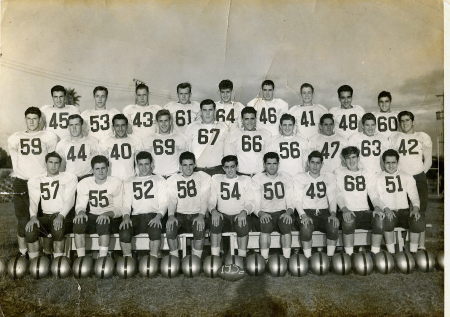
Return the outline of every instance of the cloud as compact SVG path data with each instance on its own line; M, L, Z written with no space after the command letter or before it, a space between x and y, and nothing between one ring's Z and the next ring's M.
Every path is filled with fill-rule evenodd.
M408 79L399 87L397 91L402 94L413 96L420 96L422 97L432 93L433 95L442 93L444 90L444 71L440 69L428 73L418 77Z

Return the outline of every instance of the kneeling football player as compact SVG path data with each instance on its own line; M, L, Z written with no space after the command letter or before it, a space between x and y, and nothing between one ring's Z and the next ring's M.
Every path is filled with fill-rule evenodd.
M313 151L308 156L308 172L298 174L294 180L294 191L296 194L296 209L300 218L300 238L304 254L307 258L311 257L312 239L313 231L317 230L326 234L327 240L327 254L330 258L334 254L339 232L339 221L336 215L336 179L334 174L321 173L323 162L322 154L318 151Z
M143 151L136 155L137 168L139 175L128 180L124 185L123 208L123 219L120 225L120 239L124 253L131 253L131 244L132 236L144 233L148 233L150 242L150 255L158 258L161 243L162 223L162 219L167 211L167 202L166 181L162 176L153 174L154 164L152 156L149 152Z
M398 152L391 148L383 153L382 157L384 170L376 177L373 190L371 197L376 210L384 215L384 233L387 250L391 253L395 253L394 236L394 228L398 226L409 230L410 236L410 252L414 253L418 250L419 234L425 231L424 213L420 211L420 200L414 177L398 170L399 156ZM409 200L412 206L411 210Z
M354 237L355 229L360 229L371 230L371 251L375 254L379 252L383 231L383 214L378 210L371 212L368 201L368 188L370 185L370 179L373 179L374 175L365 170L360 170L359 166L360 150L355 146L345 147L342 151L342 155L345 167L338 169L336 173L337 187L337 192L336 197L337 203L342 213L342 218L340 221L342 226L343 240L345 251L348 255L353 255Z
M242 257L246 257L248 240L249 226L249 214L253 211L252 188L251 178L244 175L237 175L238 163L237 157L233 155L229 155L222 158L222 165L225 175L221 174L217 174L212 177L211 184L210 206L211 214L210 220L211 242L211 254L219 257L220 249L220 245L223 232L237 232L238 255Z
M166 235L170 250L170 254L178 257L178 246L177 235L182 232L185 233L193 233L193 240L192 255L197 255L200 259L202 255L205 230L205 222L204 218L207 210L210 191L211 176L201 171L194 172L196 165L196 160L195 155L191 152L182 152L179 158L181 172L169 177L167 181L168 201L168 218L166 226Z
M62 256L64 252L64 237L65 219L74 204L74 200L77 183L77 177L71 173L65 172L59 172L62 159L58 153L54 152L50 152L45 157L47 173L43 175L31 178L28 182L28 188L30 203L29 211L30 213L30 219L26 226L26 232L25 236L28 244L29 256L31 258L39 256L39 234L47 237L50 232L53 240L54 257ZM38 207L39 203L41 204L43 215L38 217Z
M268 259L271 240L271 232L278 231L281 235L281 243L283 256L288 259L291 253L291 245L292 241L291 228L293 224L294 204L293 197L292 178L287 174L278 171L280 159L278 154L274 152L269 152L264 155L263 160L265 171L254 176L253 181L255 189L255 211L259 219L258 223L260 234L260 245L261 255L266 259Z
M85 256L85 234L93 234L95 233L99 235L99 257L103 257L107 255L109 246L110 234L118 232L121 219L119 215L122 204L122 194L123 186L121 180L112 176L108 176L109 162L105 156L97 155L92 158L91 163L93 172L93 176L85 178L78 183L76 205L75 209L76 215L73 221L74 223L73 229L75 236L75 241L78 257ZM124 251L124 256L131 256L131 249L127 255ZM89 213L86 209L89 208Z

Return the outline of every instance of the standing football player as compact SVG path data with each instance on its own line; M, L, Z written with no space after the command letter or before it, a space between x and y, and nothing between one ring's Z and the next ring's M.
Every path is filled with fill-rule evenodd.
M45 105L41 107L42 116L45 123L46 129L53 132L58 136L60 140L64 139L69 138L70 135L68 129L68 120L69 116L75 114L79 114L80 112L78 107L73 105L66 105L66 90L63 86L58 85L51 87L51 94L53 101L53 105Z
M30 201L29 214L30 212L30 219L26 226L26 238L28 245L29 255L30 259L39 256L39 235L46 237L51 234L53 241L53 254L54 258L64 255L65 218L74 205L77 182L76 176L67 172L59 172L62 159L58 153L54 152L50 152L45 156L46 168L47 172L43 175L31 178L28 182L28 189ZM38 217L38 205L41 204L43 215Z
M378 210L372 212L369 207L368 198L369 188L374 176L374 170L363 170L359 168L359 158L360 153L358 148L353 146L343 148L342 153L345 167L338 169L336 173L336 198L337 204L342 214L340 220L342 227L344 249L347 254L352 255L353 253L355 229L360 229L371 230L371 252L375 254L379 252L383 233L383 224L384 214Z
M273 80L264 80L261 85L261 96L253 99L247 103L247 107L252 107L256 109L259 116L259 127L264 128L270 132L274 136L279 135L279 131L278 129L279 123L279 119L282 114L288 112L289 107L287 102L279 98L273 98L275 86Z
M287 259L290 259L292 241L291 228L293 224L294 204L293 180L290 176L278 171L279 164L280 160L278 154L273 152L269 152L264 155L263 159L265 171L256 175L252 178L255 189L255 213L258 217L257 226L260 232L260 240L259 240L261 255L267 260L269 255L269 251L271 240L271 233L277 230L281 235L281 244L283 256Z
M293 106L289 109L289 113L293 115L296 119L298 128L298 132L300 136L306 139L310 138L314 135L319 133L319 121L322 115L328 112L327 108L320 104L313 104L314 91L314 87L308 83L303 83L300 88L300 94L301 104Z
M312 239L312 235L315 230L326 233L327 241L327 255L331 258L334 254L339 233L339 221L336 215L336 179L334 174L321 172L323 161L322 154L318 151L312 151L308 157L308 172L299 174L294 178L294 191L296 199L295 205L299 216L300 232L300 239L304 254L307 258L311 258Z
M398 112L394 111L395 112L391 111L391 106L392 98L391 93L386 91L381 91L378 96L378 100L379 112L374 113L376 120L376 124L378 133L387 137L389 137L398 130L398 117L397 119Z
M47 173L46 172L45 156L49 153L54 151L56 146L58 137L52 132L45 130L41 130L40 122L41 120L41 111L36 107L28 107L24 114L26 126L26 131L17 132L11 135L8 139L8 150L11 157L13 172L13 178L14 204L15 214L18 222L17 229L17 234L19 250L20 254L25 256L27 252L27 244L25 238L25 227L30 218L29 209L29 198L27 185L27 181L32 177Z
M123 109L123 113L128 119L130 123L130 127L132 128L132 135L142 139L149 136L150 134L155 132L155 127L156 121L155 116L158 111L162 109L162 107L158 105L149 105L149 87L142 83L141 83L136 86L135 91L135 104L128 105Z
M410 252L414 253L418 250L419 238L420 233L425 232L425 227L424 212L420 210L420 200L414 177L407 173L398 170L399 164L400 157L397 151L390 149L382 153L382 159L384 166L384 171L377 176L374 180L373 192L370 196L376 211L384 214L384 234L387 250L391 253L395 253L395 249L394 228L398 226L409 230Z
M340 107L333 107L328 111L333 114L337 124L337 131L347 139L352 135L358 132L359 127L359 123L365 111L361 106L352 104L353 92L353 88L348 85L344 85L339 87L337 91L340 103Z
M95 106L93 110L87 110L83 111L81 115L87 125L88 133L98 139L100 142L107 137L113 135L112 130L112 117L120 112L116 109L107 109L106 103L108 96L108 88L101 86L96 86L93 91Z
M250 215L253 211L254 205L252 194L253 189L250 177L243 175L237 175L238 163L237 157L233 155L223 157L221 161L225 174L218 174L213 176L211 182L211 193L209 202L211 213L210 221L211 241L211 255L219 256L220 250L220 245L223 232L237 232L238 255L246 258L247 252Z
M147 233L149 237L150 256L158 257L161 243L161 236L163 228L163 224L162 220L167 211L167 188L165 179L158 175L153 175L154 163L150 152L141 151L136 156L138 175L124 183L123 210L123 219L119 228L119 233L124 253L131 254L131 241L133 236L143 233Z
M196 121L189 125L185 131L188 142L188 147L189 151L193 152L197 160L197 169L205 172L210 175L213 175L219 173L224 173L220 163L224 153L224 143L228 133L228 126L223 122L215 121L216 105L212 99L205 99L200 104L201 121Z
M177 89L178 101L176 102L172 101L166 104L163 108L168 110L172 116L173 122L174 123L173 127L174 131L184 131L185 127L193 122L197 117L200 108L198 102L190 100L192 91L192 87L190 83L185 82L177 85Z
M233 94L233 82L227 79L223 80L219 83L219 88L220 100L216 104L216 120L220 122L225 122L228 126L230 128L240 127L240 114L244 106L242 103L232 100Z
M391 136L392 148L398 151L401 158L398 164L399 170L413 176L415 180L420 199L420 211L425 217L428 201L428 184L426 174L431 167L432 163L432 141L429 135L424 132L416 132L414 126L414 114L409 111L401 111L398 115L398 119L401 131L396 133ZM425 250L425 233L422 233L420 239L419 247Z
M263 171L263 156L271 139L271 133L264 129L256 129L256 110L252 107L245 107L241 113L242 122L244 130L238 129L233 130L229 135L225 143L224 155L233 155L237 156L240 163L239 168L239 172L250 176Z
M168 218L166 226L166 235L170 250L170 254L178 257L178 246L177 235L182 232L193 233L193 239L192 254L201 258L202 254L205 230L205 215L207 211L210 192L210 187L211 177L202 171L194 172L196 165L196 160L193 152L182 152L179 158L180 168L181 172L172 176L167 180L168 202Z

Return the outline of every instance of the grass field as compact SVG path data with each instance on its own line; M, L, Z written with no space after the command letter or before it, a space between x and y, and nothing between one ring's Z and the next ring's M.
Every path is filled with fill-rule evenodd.
M8 277L0 278L0 316L345 316L442 316L444 312L444 275L441 270L429 273L414 272L408 275L397 273L385 275L375 273L365 277L356 275L340 276L330 273L325 276L316 276L312 274L300 278L289 276L275 278L268 275L257 277L248 276L238 282L228 282L219 278L211 279L204 276L191 279L181 276L171 279L160 277L147 279L136 276L130 279L123 280L116 276L107 280L92 278L78 280L72 277L65 279L48 278L40 280L35 280L28 276L21 280L13 280ZM3 257L9 257L16 253L15 229L16 223L11 203L2 203L0 207L0 249ZM427 231L427 248L434 253L443 249L443 222L444 210L442 201L431 200L428 209L427 222L434 226Z

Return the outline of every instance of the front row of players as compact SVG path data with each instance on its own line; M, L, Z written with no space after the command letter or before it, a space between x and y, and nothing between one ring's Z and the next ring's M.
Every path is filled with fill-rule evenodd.
M382 156L384 171L380 174L372 175L359 168L359 149L355 147L345 147L342 152L345 165L334 175L321 172L323 157L319 151L312 151L307 158L308 171L293 178L279 171L279 155L271 151L264 155L263 162L265 171L252 177L238 174L238 157L230 155L222 159L223 174L217 174L212 177L201 171L196 171L196 159L192 152L183 152L179 158L181 172L167 179L153 173L155 165L150 153L144 151L137 154L136 162L139 175L123 183L118 179L108 175L109 160L100 154L91 160L93 175L80 180L77 186L77 178L69 173L59 171L61 157L55 151L46 155L47 174L29 180L30 210L31 217L26 227L26 238L31 259L39 255L39 234L46 236L50 233L53 238L55 257L62 255L64 234L72 222L78 256L85 256L85 234L97 233L99 237L99 256L107 256L110 233L119 233L123 256L132 256L131 240L134 235L148 233L150 242L150 255L157 257L160 253L161 235L165 230L171 254L178 256L177 235L183 232L193 233L192 254L202 257L205 230L208 226L211 234L211 255L219 255L222 232L236 232L238 239L238 255L244 257L247 253L248 234L250 230L260 232L260 250L263 257L268 259L271 233L277 230L281 235L282 252L286 258L290 258L293 229L299 231L303 252L309 259L311 252L313 231L317 230L326 234L328 257L334 254L341 224L345 252L352 255L355 229L372 229L372 253L379 253L383 233L388 252L395 253L393 228L399 226L410 230L410 252L417 252L419 235L425 228L415 181L412 176L398 171L399 154L391 149L384 152ZM76 196L74 221L69 216ZM44 214L38 217L39 200Z

